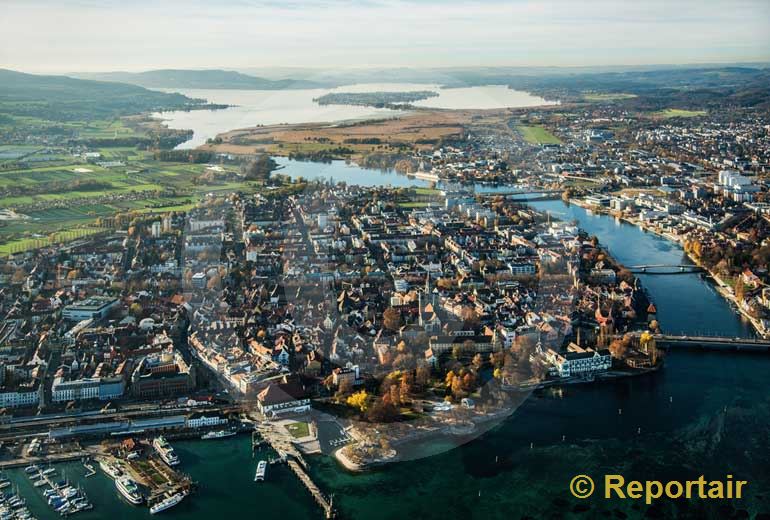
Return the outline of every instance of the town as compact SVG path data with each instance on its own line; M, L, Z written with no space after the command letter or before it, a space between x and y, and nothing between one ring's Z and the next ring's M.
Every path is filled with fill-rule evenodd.
M277 161L266 153L230 153L244 138L242 132L215 137L197 150L119 151L120 161L105 161L105 148L34 133L13 137L44 151L10 155L5 168L12 174L41 155L83 174L105 171L103 193L76 184L77 198L36 197L49 187L6 188L21 201L4 209L9 225L39 226L38 214L76 210L79 203L100 205L98 219L75 232L60 231L44 240L16 241L0 262L0 468L22 468L53 511L67 516L95 507L80 488L60 479L51 463L78 462L93 476L98 465L124 500L158 513L190 499L204 485L182 471L173 443L251 436L252 457L260 457L253 480L262 483L273 465L286 463L328 519L337 515L332 493L315 484L305 456L324 453L351 473L402 460L410 446L443 438L457 442L481 435L512 415L533 392L650 376L665 368L665 352L675 346L768 351L770 332L770 293L767 264L770 253L770 202L766 199L770 149L770 122L756 111L631 110L613 97L597 101L472 114L458 133L369 153L357 147L361 164L381 160L409 182L401 185L337 182L323 178L321 162ZM700 338L667 334L656 304L639 276L674 276L697 272L751 324L762 339ZM557 201L605 214L681 245L689 259L675 264L623 265L598 237L536 205L537 201ZM306 137L308 154L283 150L294 158L355 162L346 146L386 146L360 123L355 138ZM286 174L292 162L319 170L313 178ZM15 511L24 507L19 493L6 499ZM133 182L164 187L144 193Z

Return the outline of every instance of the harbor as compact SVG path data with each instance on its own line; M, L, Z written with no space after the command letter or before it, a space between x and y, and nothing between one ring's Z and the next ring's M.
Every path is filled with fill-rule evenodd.
M56 468L52 467L42 468L36 465L30 465L24 470L34 487L40 491L53 511L62 516L67 516L93 509L93 506L79 486L72 485L65 475L59 476Z

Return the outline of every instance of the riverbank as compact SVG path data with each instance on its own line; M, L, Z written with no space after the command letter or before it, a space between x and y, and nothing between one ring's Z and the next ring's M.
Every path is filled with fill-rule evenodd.
M711 281L717 293L731 305L737 313L750 322L755 332L764 339L770 338L770 332L760 320L750 315L748 311L738 302L728 284L722 281L718 274L702 264L699 259L690 252L684 250L684 237L670 233L662 231L654 226L647 225L639 219L593 205L579 199L570 199L569 204L574 204L588 211L613 217L621 221L638 228L642 231L652 233L676 244L681 247L686 258L696 266L704 270L708 275L707 280Z

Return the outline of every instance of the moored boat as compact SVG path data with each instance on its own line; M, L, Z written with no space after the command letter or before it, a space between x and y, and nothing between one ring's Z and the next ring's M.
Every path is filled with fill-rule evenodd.
M150 509L150 514L156 514L166 510L180 503L184 498L186 494L182 492L179 492L173 495L172 495L153 505Z
M115 480L116 487L122 496L132 504L137 505L141 504L143 502L143 498L135 481L129 477L125 476Z
M203 440L208 440L225 438L230 437L236 435L237 432L233 430L221 430L209 432L200 437Z
M99 465L102 470L109 476L114 479L118 478L122 475L122 471L115 465L111 464L104 459L99 459Z
M257 467L254 478L254 482L260 481L264 481L266 476L267 466L267 462L264 460L260 460Z
M162 459L170 466L178 465L180 461L173 448L163 436L158 436L153 441L153 447Z

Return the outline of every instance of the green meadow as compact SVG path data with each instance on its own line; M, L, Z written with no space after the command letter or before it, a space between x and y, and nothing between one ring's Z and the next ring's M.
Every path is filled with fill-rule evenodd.
M541 126L529 125L516 125L516 129L526 142L534 144L561 144L561 140L560 140L548 130Z
M669 118L686 118L704 116L708 112L701 110L689 110L669 108L660 111L654 112L651 115L656 118L668 119Z

